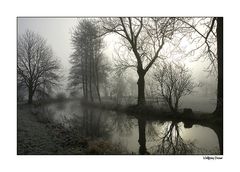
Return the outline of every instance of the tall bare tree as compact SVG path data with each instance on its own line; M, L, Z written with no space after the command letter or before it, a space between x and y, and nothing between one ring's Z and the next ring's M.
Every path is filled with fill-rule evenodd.
M156 60L156 59L160 57L160 53L166 41L172 38L172 36L177 27L175 27L175 18L160 17L158 18L140 18L122 17L119 18L103 18L102 23L105 33L115 33L123 38L123 43L126 48L131 52L132 57L134 57L134 60L127 59L119 65L120 69L124 70L130 67L136 69L138 76L138 105L145 105L145 80L144 78L146 74ZM135 63L128 63L132 61Z
M58 61L53 57L53 53L50 47L47 45L46 40L39 35L31 31L26 31L23 35L18 36L17 53L17 65L18 81L25 85L28 89L28 103L31 104L33 100L34 93L38 90L47 89L44 91L50 90L53 86L57 86L59 78L58 72L60 68Z
M86 20L81 20L75 28L72 35L72 43L74 51L71 57L72 68L71 69L69 78L71 87L78 87L82 88L83 94L85 99L89 100L94 101L94 97L98 97L99 102L101 102L100 89L100 84L106 76L106 72L107 68L104 62L104 56L102 51L103 47L103 41L101 37L98 37L98 28L90 19L84 19Z
M212 17L210 18L198 18L200 19L192 18L178 18L179 21L182 21L185 26L188 27L188 31L190 31L191 39L198 42L199 44L197 47L190 51L190 53L191 53L197 50L202 49L202 54L201 52L199 58L204 57L209 60L209 71L211 72L216 71L217 73L217 77L218 81L217 86L217 104L214 113L219 115L222 116L223 114L223 17ZM193 31L197 36L192 36Z

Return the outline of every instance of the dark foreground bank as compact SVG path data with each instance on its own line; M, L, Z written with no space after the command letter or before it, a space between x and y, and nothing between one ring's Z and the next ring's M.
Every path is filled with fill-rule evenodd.
M78 128L71 127L67 128L60 124L55 123L50 117L46 115L47 113L43 111L39 108L32 105L28 105L18 105L17 118L17 154L20 155L71 155L92 154L119 154L126 153L118 146L101 139L95 140L90 139L82 137L79 132Z

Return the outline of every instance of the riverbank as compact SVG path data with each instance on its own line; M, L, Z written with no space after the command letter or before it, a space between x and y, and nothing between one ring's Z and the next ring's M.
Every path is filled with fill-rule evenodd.
M220 140L222 140L222 124L220 120L214 117L210 114L197 113L189 114L180 113L178 114L173 114L162 109L148 105L139 107L135 105L119 105L111 103L101 103L103 104L87 102L78 100L73 101L75 102L67 101L63 104L58 102L56 105L53 103L41 105L36 105L18 104L18 111L17 118L18 124L17 143L17 153L20 155L69 155L108 154L131 154L131 152L138 152L130 149L130 153L124 149L125 145L114 144L111 139L104 139L105 137L94 135L103 130L107 129L105 125L106 120L103 116L103 122L100 119L101 114L108 114L111 116L112 112L118 118L112 118L113 122L122 116L126 119L124 116L134 117L138 121L151 121L172 122L176 123L183 122L185 128L192 128L194 124L208 127L214 130ZM64 121L61 124L61 112L66 116L74 116L74 114L80 113L80 118L76 117L72 118L72 121ZM119 121L120 127L117 131L122 130L121 125L127 121ZM67 122L73 122L74 125L67 127L69 123ZM55 115L59 116L58 120L53 119ZM57 106L54 108L49 110L49 106ZM64 108L69 109L68 111L63 110ZM70 105L74 102L74 106ZM57 111L60 107L61 111ZM92 110L88 112L86 109ZM221 142L220 147L222 147L222 141ZM71 104L64 106L67 103Z
M78 128L70 127L72 128L67 128L60 124L55 123L50 116L47 116L47 112L42 110L41 107L35 107L32 105L22 104L17 106L17 154L20 155L75 155L79 155L96 154L94 155L103 154L121 154L126 152L122 151L120 147L101 139L94 140L89 138L85 138L80 135Z
M178 122L195 123L206 123L222 124L223 120L223 119L218 117L216 114L210 113L195 112L190 109L182 110L178 113L174 113L160 107L158 107L150 105L141 106L133 105L125 105L103 102L105 103L92 102L88 102L81 100L81 104L88 107L101 109L105 110L109 110L122 113L126 113L126 114L135 116L137 118L143 118L146 120L154 120L158 119L161 120L172 121L173 120Z

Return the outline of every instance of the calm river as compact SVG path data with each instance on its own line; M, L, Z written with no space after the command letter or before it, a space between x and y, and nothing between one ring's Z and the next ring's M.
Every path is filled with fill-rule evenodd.
M112 111L106 111L84 107L77 101L70 101L72 102L56 103L44 106L50 111L54 121L62 124L67 127L70 125L79 125L81 129L81 133L84 137L98 139L103 139L115 144L119 145L126 150L126 154L199 154L219 154L219 144L217 134L210 128L199 125L194 125L190 128L185 128L183 122L177 123L170 121L150 120L146 121L145 119L138 119L133 116L121 113L117 113Z

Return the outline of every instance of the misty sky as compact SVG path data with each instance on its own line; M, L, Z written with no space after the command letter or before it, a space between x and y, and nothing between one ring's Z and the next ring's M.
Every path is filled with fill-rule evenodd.
M60 59L61 63L64 67L64 71L68 71L70 67L69 61L69 57L72 51L71 48L71 31L73 27L77 24L77 18L18 18L18 35L23 34L26 30L30 30L35 32L39 34L46 39L48 44L52 47L54 54Z
M64 71L64 77L62 78L63 88L66 87L69 70L71 66L69 62L70 56L73 51L71 45L71 33L73 29L77 24L79 19L77 18L18 18L18 35L23 34L26 30L30 30L35 32L39 34L47 40L48 45L50 45L55 55L60 61ZM196 81L200 81L207 80L213 82L217 81L212 77L207 77L208 73L203 71L208 63L201 61L192 62L192 58L184 59L184 63L192 70L193 77ZM117 41L119 41L116 36L110 35L104 38L105 44L105 53L111 61L112 58L114 58L114 48L118 47ZM138 78L135 72L133 72L133 75L131 74L134 78Z

